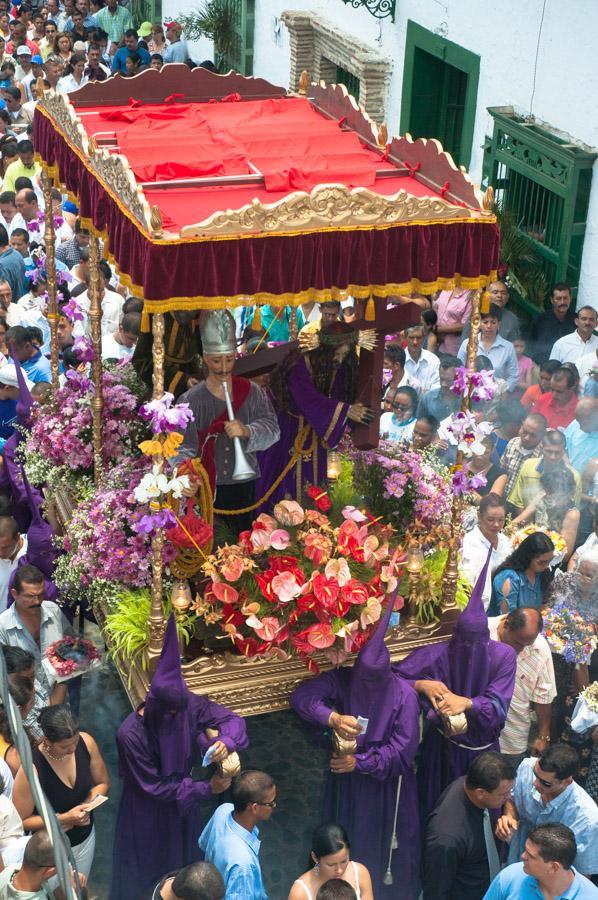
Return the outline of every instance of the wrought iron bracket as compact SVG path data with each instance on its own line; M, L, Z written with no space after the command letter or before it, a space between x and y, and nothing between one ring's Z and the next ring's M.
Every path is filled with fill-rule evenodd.
M350 4L353 8L357 8L361 6L365 7L374 17L379 19L390 18L394 22L396 6L396 0L342 0L346 4Z

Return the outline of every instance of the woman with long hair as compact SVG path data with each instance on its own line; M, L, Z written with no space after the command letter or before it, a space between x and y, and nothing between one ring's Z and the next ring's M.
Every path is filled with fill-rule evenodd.
M492 583L493 587L489 615L498 615L522 607L540 608L543 604L546 591L550 582L550 564L554 555L554 543L544 532L535 532L524 539L509 557L493 573Z
M33 762L36 768L41 786L56 813L69 839L79 872L88 877L92 866L95 848L95 831L92 812L89 807L98 795L107 797L110 787L109 774L96 742L90 734L80 731L78 724L69 707L63 704L43 708L39 718L43 738L33 752ZM26 831L37 831L45 827L43 821L36 808L26 775L22 767L17 774L14 788L13 799Z
M350 845L347 833L341 824L329 823L320 826L315 830L312 837L310 859L310 868L293 883L287 900L314 900L321 886L332 879L338 879L350 884L359 900L373 900L373 895L371 879L367 868L361 864L350 859Z
M300 338L301 348L292 351L271 374L270 387L281 433L280 440L258 455L261 474L256 486L256 498L264 497L264 510L287 496L301 501L304 485L326 485L327 452L338 445L350 422L370 422L373 414L361 403L355 403L358 383L358 359L356 350L359 340L368 340L349 325L336 321L323 327L319 332ZM258 363L259 351L254 358Z

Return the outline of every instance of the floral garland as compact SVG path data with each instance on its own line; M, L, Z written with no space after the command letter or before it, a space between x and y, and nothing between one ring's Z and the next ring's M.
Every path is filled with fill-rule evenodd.
M47 649L44 662L48 665L59 682L67 681L100 666L101 654L92 642L81 637L68 636L52 643Z
M598 713L598 681L595 681L586 687L579 695L579 699L585 701L589 709L594 713Z

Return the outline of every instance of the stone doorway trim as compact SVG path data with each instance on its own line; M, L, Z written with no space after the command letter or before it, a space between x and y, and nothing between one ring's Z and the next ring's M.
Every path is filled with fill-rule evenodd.
M330 21L308 11L284 11L281 17L289 32L291 57L290 64L290 90L298 90L301 71L307 70L310 82L336 83L336 66L341 67L360 80L360 104L374 121L380 124L385 120L386 95L392 67L392 61L380 57L380 51L366 44L351 34L341 30Z

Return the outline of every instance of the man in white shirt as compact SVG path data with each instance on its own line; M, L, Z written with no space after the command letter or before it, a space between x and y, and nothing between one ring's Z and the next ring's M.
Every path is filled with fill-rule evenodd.
M110 335L117 331L121 318L124 299L118 292L109 289L110 281L112 274L109 264L104 260L99 263L100 277L100 284L102 299L102 316L101 329L102 335ZM78 296L77 301L85 317L84 322L78 323L74 332L76 335L83 333L88 337L90 327L88 318L90 307L89 293L87 289Z
M118 329L114 334L108 335L104 335L102 339L102 360L111 360L129 359L133 354L140 332L141 314L133 312L124 314Z
M583 391L590 372L593 369L598 369L598 348L582 356L578 363L576 364L580 378L580 384Z
M421 386L422 393L440 386L439 372L440 362L438 357L423 348L423 342L425 337L423 326L419 325L406 329L407 347L405 365L405 373L417 380Z
M549 645L541 633L543 628L543 619L540 611L533 608L519 608L506 615L489 618L490 638L507 644L513 648L517 655L517 670L514 690L504 728L500 736L500 751L516 767L527 754L530 726L530 713L532 706L535 711L538 725L538 734L531 749L531 754L538 755L550 744L551 704L557 693L552 656Z
M17 522L10 516L1 516L0 521L0 612L7 610L8 588L11 576L17 567L19 559L27 553L27 537L19 533Z
M576 365L587 355L598 349L598 337L593 333L598 325L598 314L592 306L583 306L576 312L575 319L576 330L572 334L566 335L555 342L550 353L550 359L554 359L562 363L568 362Z
M35 661L35 683L36 699L41 700L42 706L52 705L64 702L66 695L66 683L57 683L56 678L43 664L46 652L49 646L69 633L70 627L57 604L46 600L46 591L44 577L41 571L34 566L26 565L17 567L11 591L15 601L13 605L0 614L0 643L18 647L32 654Z
M506 518L506 502L496 494L490 493L481 500L478 512L478 524L471 531L467 532L463 540L462 551L461 570L471 584L475 583L486 561L489 549L492 548L491 560L482 597L486 611L490 603L492 586L491 577L493 572L512 552L511 541L503 534Z

